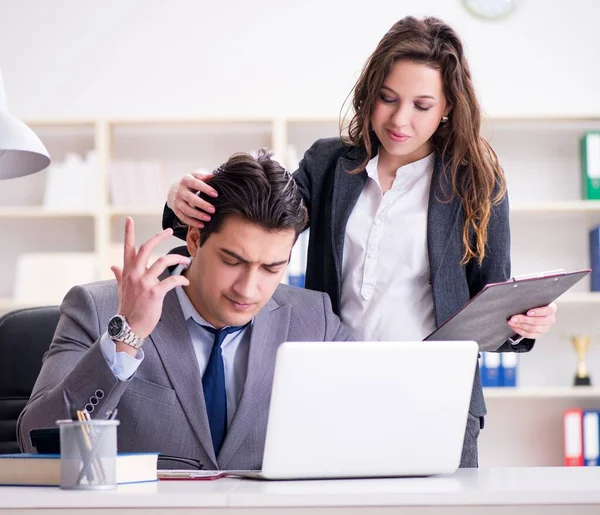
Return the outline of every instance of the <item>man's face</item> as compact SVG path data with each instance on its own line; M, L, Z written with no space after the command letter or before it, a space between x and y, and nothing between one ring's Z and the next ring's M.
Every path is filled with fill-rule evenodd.
M269 231L238 216L232 215L225 218L220 229L209 236L202 247L199 246L199 234L197 229L190 229L187 238L188 250L194 258L186 275L190 282L186 290L188 296L202 317L217 328L243 325L250 321L263 307L272 296L286 269L295 237L294 229Z

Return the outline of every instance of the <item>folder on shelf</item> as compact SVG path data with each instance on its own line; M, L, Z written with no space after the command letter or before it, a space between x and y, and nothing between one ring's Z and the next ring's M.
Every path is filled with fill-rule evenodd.
M516 378L518 359L519 354L512 352L499 353L500 357L500 385L504 387L516 387Z
M292 250L290 260L288 267L288 284L294 286L303 288L305 284L306 255L308 247L309 231L307 230L300 234Z
M23 253L18 256L15 276L14 299L18 302L29 304L60 304L66 293L75 285L89 283L97 279L98 260L94 253L86 252L40 252L38 253Z
M575 408L566 410L564 414L564 462L565 466L584 466L583 451L583 410Z
M584 269L572 272L546 273L519 279L514 278L505 282L488 284L464 306L461 310L441 324L442 325L423 340L443 341L448 340L476 340L481 351L496 351L509 337L515 337L515 333L507 322L514 315L525 313L534 308L548 305L588 274L590 270Z
M582 198L585 200L600 200L600 132L591 131L584 134L581 140L581 147L580 154L582 177Z
M591 274L590 288L592 292L596 292L600 291L600 226L598 226L589 231L589 247Z
M482 387L497 387L502 386L501 381L501 358L500 353L486 352L482 352L482 362L483 366L480 371Z
M583 437L583 460L585 466L598 466L599 462L600 448L599 414L598 410L584 410L582 415Z

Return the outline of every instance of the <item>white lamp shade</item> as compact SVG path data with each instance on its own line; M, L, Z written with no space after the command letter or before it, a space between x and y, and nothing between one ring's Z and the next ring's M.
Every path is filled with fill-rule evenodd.
M3 85L2 75L0 70L0 179L8 179L28 175L39 171L47 167L51 161L47 150L36 134L26 125L8 112Z

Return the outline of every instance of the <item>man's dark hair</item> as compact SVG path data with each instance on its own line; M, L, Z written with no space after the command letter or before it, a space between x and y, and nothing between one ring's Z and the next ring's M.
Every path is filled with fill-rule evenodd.
M302 197L293 178L272 156L267 150L260 149L255 157L246 153L237 153L232 156L214 172L214 177L207 183L218 192L219 197L213 198L201 193L201 197L214 205L216 211L200 231L200 246L202 246L211 234L218 231L227 216L236 215L265 229L274 231L289 229L293 229L297 238L307 224L308 216Z

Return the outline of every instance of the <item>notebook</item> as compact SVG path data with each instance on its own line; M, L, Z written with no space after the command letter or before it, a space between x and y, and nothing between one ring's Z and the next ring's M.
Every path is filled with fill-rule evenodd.
M7 454L0 456L0 486L58 486L60 482L60 454ZM117 455L116 468L116 479L118 484L157 481L157 453L121 453Z
M230 475L262 479L300 479L422 476L454 472L459 466L478 352L477 344L472 341L419 342L287 342L278 347L262 467L262 471L226 471Z

